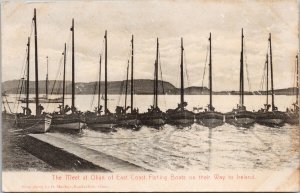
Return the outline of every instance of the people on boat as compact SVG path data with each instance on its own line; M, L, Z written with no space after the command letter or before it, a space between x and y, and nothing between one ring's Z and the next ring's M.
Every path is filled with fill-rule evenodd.
M44 107L40 104L39 103L37 110L38 115L41 115L43 110L44 110Z
M214 107L209 104L207 106L208 109L204 109L207 111L207 110L214 111L216 109Z
M153 112L158 113L156 112L161 112L161 110L157 107L156 109L152 104L149 109L148 107L148 111L149 113ZM138 109L137 110L138 112Z
M102 115L100 114L104 111L102 111L103 106L101 104L100 107L95 107L94 112L99 115Z
M58 108L60 109L60 114L64 114L70 111L72 109L68 106L70 105L65 105L65 107L64 107L61 105L60 104Z
M133 108L132 114L139 114L139 108Z
M113 114L107 109L106 108L105 114L109 115Z
M30 116L32 112L30 108L24 107L22 107L23 113L25 115Z
M129 107L131 106L127 106L125 109L123 106L117 106L115 110L116 114L118 115L122 114L126 114L126 111L131 108Z

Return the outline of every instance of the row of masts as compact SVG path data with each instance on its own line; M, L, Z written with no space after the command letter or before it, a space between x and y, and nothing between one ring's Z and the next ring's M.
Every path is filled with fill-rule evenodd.
M270 60L267 53L267 58L266 62L267 68L267 102L265 110L259 110L257 113L248 111L244 105L244 34L242 28L241 41L240 70L240 95L238 108L224 114L214 110L212 96L213 85L212 82L212 36L210 32L209 37L209 88L210 92L208 108L202 112L194 113L186 109L187 103L184 98L184 53L183 38L181 38L180 55L180 102L176 109L169 109L165 112L161 111L158 106L158 67L160 63L159 58L159 41L157 37L156 54L156 58L154 64L154 77L153 94L154 92L153 104L147 113L140 114L133 106L134 82L134 78L133 74L134 68L134 37L132 34L131 43L131 66L128 60L126 79L125 104L124 109L116 107L116 114L111 114L108 108L108 101L107 70L108 62L107 57L108 53L107 40L107 31L105 31L104 40L104 66L105 70L104 75L104 113L101 115L100 93L101 89L101 72L102 54L100 54L99 67L98 98L98 102L95 113L87 112L83 115L75 108L75 44L75 33L74 19L72 19L72 25L70 29L72 34L72 103L70 108L65 103L65 92L66 88L65 83L66 61L66 43L64 44L63 61L63 88L62 105L60 105L60 115L56 111L50 115L46 113L42 115L41 114L43 108L40 104L39 96L38 63L37 26L36 12L35 8L33 20L34 24L35 62L35 90L36 116L21 116L17 121L19 125L26 124L32 126L38 124L41 129L45 132L51 127L57 128L74 129L81 129L85 123L90 127L98 128L116 125L120 125L134 126L142 124L162 125L166 123L181 125L186 125L193 124L195 120L199 123L210 127L214 127L223 124L224 120L229 123L240 126L248 126L253 125L255 121L262 124L281 125L287 120L291 122L297 122L299 116L296 111L284 113L278 111L274 104L273 66L272 59L272 50L271 33L269 36ZM27 63L26 105L27 115L32 114L28 106L29 100L29 82L30 60L30 38L29 36L27 47ZM272 112L268 112L269 107L268 100L268 78L269 60L270 62L272 102ZM130 103L131 112L126 114L127 106L127 98L129 71L129 65L131 68L131 98ZM46 96L48 99L48 56L47 59L46 92ZM298 104L295 104L295 109L299 109ZM70 110L72 114L66 114ZM297 70L297 78L298 76L298 68Z
M35 90L36 98L35 96L36 108L36 115L40 115L39 108L39 92L38 88L39 84L38 77L38 55L37 32L37 25L36 10L34 10L34 15L33 19L34 25L35 61ZM267 91L266 105L268 105L269 101L268 97L269 93L269 78L269 64L270 62L271 82L272 110L276 109L274 102L273 68L272 57L272 49L271 34L269 34L269 45L270 61L268 54L266 55L267 75L267 84L266 93ZM244 107L244 34L242 28L241 43L240 72L240 98L239 103L240 107ZM72 19L72 24L71 28L72 36L72 102L71 109L74 114L75 108L75 57L74 34L74 19ZM154 108L158 108L158 80L159 46L159 42L157 37L157 44L155 65L154 76L154 99L153 104ZM212 55L211 51L212 47L212 38L210 32L209 37L209 90L210 94L208 110L213 110L212 93L213 88L212 81ZM131 45L131 97L130 104L131 114L133 111L133 105L134 79L133 75L134 65L134 37L132 34ZM107 99L107 31L105 31L105 53L104 57L105 67L105 71L104 112L105 115L108 114ZM183 37L181 39L180 77L181 81L180 86L180 103L183 104L184 102L184 98L183 57L184 48L183 45ZM29 108L28 104L29 98L29 76L30 64L29 65L30 58L30 37L28 37L27 50L27 64L28 62L27 71L26 98L27 103L26 106L27 110ZM63 56L64 54L63 87L62 106L65 107L65 79L66 57L66 44L65 42ZM98 92L98 103L97 108L100 109L100 93L101 87L100 83L101 79L101 63L102 57L100 54L100 60ZM48 99L48 56L47 58L47 64L46 87L46 96ZM127 96L127 87L128 83L126 80L126 98ZM127 97L125 100L125 109L127 104ZM127 71L127 81L128 79L128 69ZM129 60L128 64L127 68L129 68ZM297 82L297 88L298 86L298 80ZM297 101L298 103L298 96ZM298 74L298 68L297 71Z

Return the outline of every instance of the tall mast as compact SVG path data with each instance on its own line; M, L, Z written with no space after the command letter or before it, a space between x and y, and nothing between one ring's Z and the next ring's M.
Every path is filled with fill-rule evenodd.
M267 69L266 67L267 72L267 76L266 85L267 83L266 90L266 96L267 94L266 101L267 106L269 103L268 98L269 98L268 94L269 96L269 90L268 92L269 88L269 77L268 79L269 75L269 62L268 57L269 57L267 53L266 57L266 61Z
M48 56L46 57L47 61L47 67L46 80L46 84L45 82L46 86L46 99L48 99Z
M38 106L39 108L39 90L38 86L39 88L38 80L39 82L38 77L38 52L37 35L37 24L36 13L36 9L34 9L34 17L33 19L34 23L34 27L35 43L35 86L36 98L35 102L36 100L36 114L37 116L40 115L41 111L40 113Z
M74 48L74 19L72 19L72 25L71 29L72 33L72 106L71 110L72 108L72 113L74 113L75 107L75 63Z
M156 66L157 60L156 58L154 65L154 72L153 76L154 74L153 88L153 107L157 106L156 105L156 94L157 96L156 92L157 94L156 83Z
M131 46L132 46L131 61L131 113L133 113L133 97L134 87L133 83L134 85L133 81L134 83L133 76L133 72L134 56L134 37L132 34Z
M104 101L105 99L104 104L104 113L106 116L107 112L107 31L105 31L105 37L104 35L105 41L105 97Z
M99 74L98 89L98 103L97 108L99 109L97 109L99 112L100 108L100 101L101 87L101 63L102 57L100 53L99 68Z
M210 51L209 49L210 54L209 61L209 79L210 95L210 103L209 110L212 110L212 62L211 47L211 32L209 38L210 47Z
M125 102L124 109L128 108L127 107L127 97L128 87L128 83L129 69L129 61L128 59L127 72L126 79L125 94Z
M297 77L296 84L296 105L298 105L298 102L299 98L298 100L299 96L299 76L298 61L298 57L299 57L297 53L296 58L296 69L297 67L296 72L296 79Z
M30 77L29 79L30 67L30 37L28 37L27 50L27 80L26 84L27 82L26 87L26 109L30 108L29 107L29 83Z
M275 109L274 100L274 93L273 78L273 70L272 55L272 51L271 36L271 32L269 35L270 52L270 66L271 70L270 68L271 72L271 86L272 102L272 111L276 110Z
M63 93L62 98L62 108L64 109L65 104L64 106L64 104L65 100L64 102L65 98L65 78L66 64L66 44L65 42L64 48L64 52L63 53L64 57L64 61L63 76L63 91L62 95Z
M243 56L244 55L243 50L244 35L243 34L243 29L242 27L241 43L241 51L240 66L240 106L244 106L244 72L243 65L244 61Z
M158 106L158 63L159 47L159 41L157 37L157 46L156 55L155 70L155 101L154 108L157 108Z
M184 49L183 44L183 38L181 38L181 62L180 66L181 74L181 99L180 103L183 104L184 102L184 86L183 71L183 53Z

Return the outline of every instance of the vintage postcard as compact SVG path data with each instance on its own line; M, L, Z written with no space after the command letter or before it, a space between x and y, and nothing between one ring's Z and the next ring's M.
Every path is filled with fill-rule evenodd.
M2 108L1 121L2 143L2 191L7 192L78 192L123 191L300 191L299 118L299 5L297 0L195 0L185 1L181 0L115 1L111 0L87 1L8 1L1 1L1 76Z

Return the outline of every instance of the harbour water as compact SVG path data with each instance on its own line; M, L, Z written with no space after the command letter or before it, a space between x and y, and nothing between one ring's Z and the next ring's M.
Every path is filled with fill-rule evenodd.
M256 124L252 127L247 129L243 128L238 128L228 124L212 129L195 124L189 127L181 128L169 125L164 125L160 130L143 126L140 130L136 131L123 128L117 128L116 132L104 133L86 128L80 134L59 133L59 132L53 134L63 140L75 141L82 146L101 151L105 153L155 171L167 170L203 170L226 169L264 169L279 170L284 168L297 167L300 160L299 149L299 126L294 126L286 124L280 128L274 128L263 126ZM238 101L238 96L220 96L214 96L214 106L217 111L226 112L231 111L236 105ZM76 95L76 105L81 111L92 110L94 106L91 102L93 98L96 105L96 97L89 95ZM164 111L169 108L175 108L179 100L179 96L175 95L161 95L159 98L159 106ZM185 97L188 104L188 109L192 110L195 107L205 106L208 102L208 96L204 95L200 96L193 95L189 95ZM245 103L248 110L257 110L262 107L265 101L265 96L245 96ZM153 97L149 95L135 95L135 107L139 107L140 112L144 112L151 106ZM275 102L279 110L283 111L294 102L296 96L275 96ZM118 95L109 95L109 108L113 113L115 105L123 105L124 95L121 99ZM58 104L44 104L45 110L49 112L57 109ZM14 100L11 94L9 100Z

